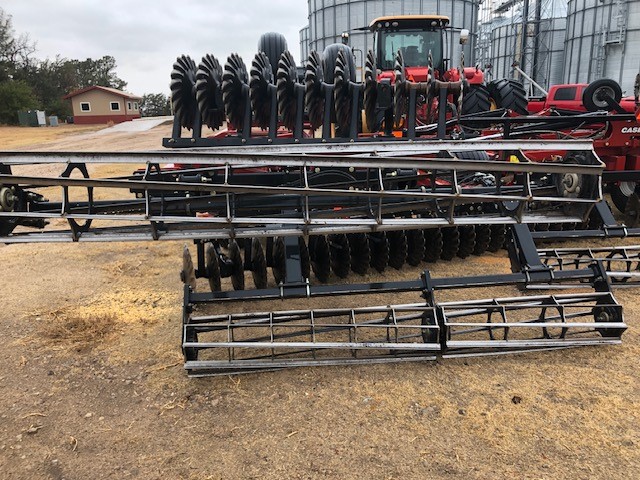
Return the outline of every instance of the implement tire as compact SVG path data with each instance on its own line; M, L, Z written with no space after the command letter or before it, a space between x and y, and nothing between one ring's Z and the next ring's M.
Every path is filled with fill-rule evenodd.
M636 187L636 182L619 182L621 183L611 185L611 198L613 202L616 207L621 213L625 213L628 200L633 193Z
M600 79L591 83L584 89L582 97L582 102L586 109L593 112L604 110L609 111L611 109L607 103L599 98L600 95L607 94L612 97L615 102L619 104L622 98L622 91L620 85L615 81L611 79Z

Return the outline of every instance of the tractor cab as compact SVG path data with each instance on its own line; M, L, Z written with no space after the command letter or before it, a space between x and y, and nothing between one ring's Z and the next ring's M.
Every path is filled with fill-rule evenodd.
M374 46L377 68L382 71L381 77L393 76L395 58L398 50L402 51L408 77L417 82L426 81L430 52L434 70L441 73L444 71L444 31L449 23L449 18L445 16L433 15L405 15L403 16L390 16L380 17L372 21L368 28L374 33Z

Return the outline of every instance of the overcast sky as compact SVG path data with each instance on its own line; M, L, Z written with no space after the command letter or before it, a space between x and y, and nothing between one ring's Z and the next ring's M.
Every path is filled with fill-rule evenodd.
M1 6L13 19L13 25L17 34L28 33L37 44L36 57L42 59L59 55L71 59L99 58L107 54L115 57L117 64L116 74L128 83L127 90L138 95L146 93L169 93L170 72L177 55L188 54L198 63L203 54L210 53L216 56L222 65L230 53L238 52L249 66L257 50L258 39L263 32L276 31L285 35L289 49L298 63L300 59L299 30L307 24L308 7L306 0L173 0L3 0Z

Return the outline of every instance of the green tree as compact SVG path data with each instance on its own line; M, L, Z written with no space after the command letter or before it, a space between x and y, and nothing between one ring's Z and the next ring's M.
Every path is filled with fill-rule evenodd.
M114 57L108 55L96 60L89 58L83 61L75 60L70 61L75 68L76 78L75 80L76 88L83 88L96 85L120 89L124 89L128 83L116 76L114 71L116 67L116 61Z
M71 115L71 109L70 102L66 101L62 97L75 88L75 83L76 74L72 64L66 59L57 56L54 60L46 59L33 67L23 70L24 79L32 88L39 102L41 109L46 111L49 115L57 115L61 117Z
M35 46L27 34L16 35L12 25L11 17L0 7L0 82L5 92L14 91L21 94L17 103L23 103L28 99L29 108L39 108L50 114L66 116L71 114L70 103L61 98L74 90L96 85L120 89L124 89L127 83L115 74L116 62L114 57L106 55L99 59L88 58L84 60L68 59L57 56L53 60L47 59L40 61L34 58ZM25 95L25 85L29 88L30 95ZM0 121L13 121L3 116ZM18 82L11 85L4 85L4 82ZM31 102L34 98L36 103Z
M149 94L143 94L140 106L141 115L146 117L157 116L165 116L171 114L171 108L169 98L165 95L161 93L157 93L155 94L151 93Z
M38 102L29 86L23 81L8 80L0 83L0 123L18 124L18 111L33 109L38 107Z

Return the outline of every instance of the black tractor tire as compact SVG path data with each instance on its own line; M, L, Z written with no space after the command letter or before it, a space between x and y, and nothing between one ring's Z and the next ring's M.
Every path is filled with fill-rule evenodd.
M322 57L324 77L324 81L329 84L334 83L334 71L338 55L341 50L345 50L345 55L348 65L348 70L350 74L350 80L355 83L356 79L356 70L354 56L351 47L340 43L336 43L328 46L324 49Z
M461 115L470 115L485 112L491 110L490 94L487 88L483 85L471 85L468 89L463 92L462 110Z
M621 182L618 184L612 184L610 193L612 201L616 207L621 213L625 213L627 203L630 197L634 192L636 186L635 182Z
M491 98L494 100L496 107L501 108L508 109L520 115L528 115L528 102L525 89L521 83L512 79L501 79L490 82L487 86Z
M588 111L597 111L604 110L609 111L610 109L609 105L603 100L599 100L599 95L606 93L610 95L618 105L622 98L622 91L620 85L615 81L611 79L600 79L591 83L584 89L582 97L582 103Z
M287 44L286 39L283 34L275 32L269 32L263 34L260 38L258 44L258 52L264 52L267 56L271 65L274 77L276 78L279 60L283 52L287 50Z

